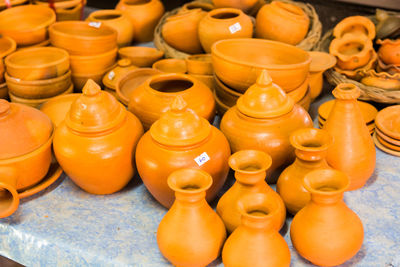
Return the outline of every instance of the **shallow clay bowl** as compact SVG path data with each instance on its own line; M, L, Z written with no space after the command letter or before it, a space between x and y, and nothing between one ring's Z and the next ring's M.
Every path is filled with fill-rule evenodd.
M400 105L394 105L396 106L392 106L385 108L379 112L375 119L376 126L380 131L382 133L394 139L400 140Z
M180 73L184 74L187 72L187 68L185 60L181 59L176 59L170 58L172 59L162 59L158 61L155 62L152 66L152 68L156 69L162 72L169 73Z
M12 39L10 37L4 36L2 37L0 37L0 58L3 58L10 54L16 50L16 42Z
M297 88L304 82L308 75L311 58L307 52L297 47L286 44L280 42L260 39L245 38L243 39L228 39L219 41L213 44L212 49L212 60L214 71L217 77L227 85L232 88L240 92L244 92L248 88L255 83L257 78L263 69L267 70L273 81L283 89L288 92Z
M30 5L25 5L23 6L13 7L5 10L0 13L0 34L10 37L19 45L31 45L45 41L47 38L47 27L56 21L56 15L52 9L46 6Z
M63 75L69 70L70 65L68 53L65 50L53 47L41 47L35 48L25 49L21 51L18 51L6 57L5 62L9 76L28 81L50 79Z
M48 101L43 104L40 109L43 112L50 118L55 126L58 127L65 118L69 110L71 105L78 97L82 95L83 94L77 93L73 93L75 94L70 94L60 95L52 98Z
M116 48L109 51L95 55L83 56L71 55L70 57L71 69L74 75L77 75L87 73L97 73L102 72L109 67L115 63L118 49Z
M118 50L118 54L120 58L127 58L131 60L132 64L137 66L140 67L151 67L156 61L160 59L164 56L164 52L154 48L146 47L133 46L129 47L125 47L121 48Z
M196 55L191 55L186 58L187 69L189 74L206 75L213 75L213 69L211 57L211 54L200 54Z

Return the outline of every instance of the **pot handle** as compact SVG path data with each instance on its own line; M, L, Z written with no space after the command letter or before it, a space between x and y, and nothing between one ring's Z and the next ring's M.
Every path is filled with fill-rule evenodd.
M8 167L4 167L0 166L0 218L4 218L9 216L13 214L18 208L20 199L19 200L19 195L16 189L17 179L18 175L15 168Z

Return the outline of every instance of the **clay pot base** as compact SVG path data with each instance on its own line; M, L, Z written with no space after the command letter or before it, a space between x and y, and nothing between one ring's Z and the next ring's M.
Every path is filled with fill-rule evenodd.
M382 151L391 155L395 156L400 157L400 151L395 151L386 147L382 144L379 141L376 136L376 133L374 133L372 137L373 137L373 140L376 146L377 147Z

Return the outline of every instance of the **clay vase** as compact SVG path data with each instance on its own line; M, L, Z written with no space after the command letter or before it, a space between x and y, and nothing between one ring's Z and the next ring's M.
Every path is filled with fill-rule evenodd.
M360 96L360 90L356 85L349 83L341 83L333 90L333 94L336 99L333 107L323 127L334 139L334 143L329 147L326 159L329 165L338 170L345 172L350 177L350 185L348 190L354 190L362 187L374 172L376 159L376 153L374 144L356 99Z
M308 15L299 7L295 5L278 1L273 1L272 3L264 5L259 11L256 18L256 34L257 38L261 38L279 41L293 45L300 43L307 35L310 23Z
M306 205L310 201L311 195L303 186L303 180L306 175L311 172L318 169L325 169L330 168L325 159L328 149L332 142L332 139L328 132L324 130L312 128L304 128L293 132L290 138L291 145L295 148L296 160L282 172L277 182L276 189L283 200L288 211L289 212L294 215Z
M372 40L375 38L376 32L374 23L368 18L364 16L349 16L342 20L337 24L333 30L333 36L336 38L341 38L347 34L349 33L357 35L363 35L367 37L368 39Z
M267 173L267 182L276 182L277 176L270 176L275 170L292 162L295 158L294 149L289 142L289 137L292 132L300 128L308 127L312 127L312 121L308 113L300 106L294 103L292 99L286 95L280 87L273 83L267 71L263 70L258 79L255 85L251 86L237 101L237 104L228 110L222 118L220 128L229 141L232 152L248 149L255 149L263 151L270 155L272 159L272 164Z
M178 13L179 14L174 15L167 18L165 23L162 28L162 35L166 43L178 50L187 53L191 54L195 54L202 53L202 47L199 39L198 32L198 28L200 20L208 13L204 11L203 12L200 8Z
M205 200L206 190L209 189L213 181L211 176L207 172L196 169L182 169L171 173L168 178L168 185L175 193L176 200L159 224L157 232L157 243L162 254L175 266L189 267L196 266L206 266L219 256L224 242L226 238L226 231L222 221Z
M202 46L206 53L210 53L212 45L218 40L238 38L251 38L253 34L253 24L249 16L248 16L239 9L231 8L219 8L211 11L200 21L198 31L200 42Z
M400 65L400 37L399 39L393 40L389 39L381 40L377 40L377 44L380 44L381 46L378 51L378 55L380 59L381 60L386 64L391 65L389 64Z
M89 79L83 89L83 94L72 105L65 119L56 130L53 145L55 155L63 170L79 187L92 194L110 194L120 190L129 182L135 173L134 162L134 152L138 141L144 132L139 120L125 109L112 95L102 90L94 81Z
M262 193L268 196L269 200L276 202L277 212L272 216L272 220L274 223L274 227L278 232L285 222L286 214L285 206L280 196L265 182L266 170L272 165L272 160L270 156L264 152L255 150L243 150L233 154L229 159L229 165L235 172L236 181L233 185L220 199L217 205L216 211L223 221L229 233L233 232L241 223L241 214L239 208L238 203L242 196L250 194Z
M229 171L228 160L230 153L229 145L224 135L216 128L203 118L199 117L193 110L189 109L182 97L178 96L171 105L170 109L163 114L160 119L155 122L139 141L136 151L136 162L139 174L150 193L164 206L168 208L171 206L174 200L174 194L167 184L167 178L173 171L184 168L195 168L204 170L212 176L213 180L213 184L207 191L206 201L212 201L225 182Z
M212 2L216 8L224 8L228 7L233 8L240 9L244 12L248 12L252 10L253 7L257 4L258 0L213 0Z
M316 51L312 51L308 52L311 57L310 71L309 80L309 88L311 96L313 100L317 98L320 94L322 90L323 86L323 74L326 70L335 66L337 61L335 57L328 53Z
M254 194L248 194L240 198L238 204L238 208L242 216L240 225L229 237L225 243L222 253L222 259L224 266L228 267L241 266L268 267L278 267L290 266L290 251L287 244L284 239L279 233L275 226L274 218L280 209L276 202L271 199L271 196L259 192Z
M164 13L164 6L160 0L120 0L116 7L117 11L118 10L126 11L130 18L134 26L135 31L135 35L134 40L137 42L149 42L153 40L154 30L158 22Z
M311 194L311 201L302 209L297 213L292 222L290 230L290 235L293 246L301 256L315 264L321 266L336 266L341 264L353 257L359 250L362 246L364 235L363 226L361 221L355 213L347 207L343 200L343 193L349 185L349 180L346 174L336 170L330 169L320 170L316 170L306 175L304 179L304 186Z

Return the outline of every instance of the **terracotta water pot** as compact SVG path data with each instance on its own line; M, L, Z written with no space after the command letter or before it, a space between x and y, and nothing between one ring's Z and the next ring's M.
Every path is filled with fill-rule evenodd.
M241 224L228 238L223 248L222 255L222 260L225 266L229 267L238 266L271 267L280 266L290 266L290 251L288 245L275 227L274 217L280 212L280 208L270 195L259 193L248 194L240 198L238 204L238 208L241 214Z
M168 59L163 59L156 62L152 65L153 68L166 73L179 73L184 74L187 72L187 68L185 60L181 59L170 58Z
M240 9L245 12L248 12L257 4L258 0L214 0L212 1L216 9L217 8L233 8Z
M128 59L121 59L117 61L117 66L105 74L102 80L104 85L106 86L106 89L108 89L112 91L116 91L118 81L123 77L130 71L138 69L138 67L132 64L132 62Z
M377 40L377 44L381 45L378 51L378 55L381 60L386 64L390 65L391 64L400 65L400 37L399 39L393 40L389 39L381 40Z
M236 105L228 110L223 117L221 121L220 128L227 138L233 152L248 149L254 149L261 150L269 154L272 158L272 163L271 167L268 171L267 178L267 182L275 182L277 177L271 177L271 173L280 167L292 162L295 156L294 149L289 142L289 137L292 132L300 128L308 127L312 127L312 121L308 113L301 107L294 103L292 99L288 97L280 87L273 83L267 71L263 71L256 84L249 88L244 95L239 98Z
M199 54L197 55L191 55L186 58L187 69L189 74L206 75L213 75L213 68L212 64L211 55L209 54Z
M124 58L130 59L132 63L133 64L139 67L151 67L153 63L160 59L164 56L164 52L159 50L155 48L147 47L132 46L130 47L124 47L119 49L118 52L119 57Z
M331 68L336 65L337 59L332 55L324 52L314 51L310 51L309 53L311 57L310 71L309 80L309 84L311 96L312 100L313 99L317 98L320 94L322 90L323 86L323 74L327 69Z
M105 92L92 80L88 80L83 90L83 95L73 102L64 122L56 129L53 148L58 161L65 172L80 187L91 194L110 194L120 190L129 182L135 173L134 160L136 144L143 133L142 125L138 119L127 111L113 96Z
M40 110L44 113L50 118L53 123L54 126L57 127L64 121L66 116L68 113L73 102L81 96L81 94L77 93L72 94L61 95L54 97L48 101L43 104L40 108Z
M157 232L157 243L162 254L175 266L206 266L214 260L220 255L223 244L226 238L226 231L222 221L205 200L206 190L210 188L213 182L212 177L205 171L193 169L182 169L171 173L168 178L168 185L175 193L176 200L159 224Z
M325 158L329 147L333 140L327 131L313 128L304 128L296 131L291 134L290 139L291 145L295 148L296 158L293 164L292 164L283 171L278 180L276 185L277 191L283 200L287 209L291 214L295 214L305 206L309 202L311 197L309 191L306 190L303 185L303 180L306 175L311 172L318 169L325 169L330 168Z
M328 150L327 161L329 165L338 170L345 172L350 177L350 183L349 190L354 190L362 187L374 172L376 157L375 147L372 139L357 101L360 94L360 89L353 84L341 83L332 91L335 98L335 103L323 128L330 133L334 140L334 142Z
M375 38L376 32L374 23L368 18L364 16L349 16L339 22L335 27L333 31L333 36L336 38L341 38L345 35L349 33L366 36L368 39L372 40Z
M355 213L347 207L343 200L343 193L349 185L349 180L346 174L339 171L331 169L320 170L316 170L306 175L304 179L304 186L311 194L311 201L302 209L297 213L292 222L290 230L290 236L294 247L300 255L316 265L323 266L336 266L341 264L353 257L359 250L362 246L364 235L363 226L361 221Z
M229 145L224 135L207 121L196 114L193 110L189 109L182 97L178 95L175 99L170 108L153 124L148 132L146 132L139 142L136 151L136 162L139 173L146 187L155 198L164 206L168 208L172 205L174 198L173 191L167 186L167 178L173 171L185 168L195 168L203 170L210 174L213 179L213 184L207 191L206 201L212 201L225 182L229 171L228 160L230 153Z
M256 34L257 38L261 38L279 41L293 45L300 43L304 39L308 32L310 20L307 14L299 7L292 4L279 1L273 1L272 3L264 5L257 14L256 21Z
M267 194L269 201L275 202L275 206L277 207L277 211L271 219L276 230L279 231L285 222L286 214L285 206L279 195L272 189L268 185L265 181L266 171L272 165L272 160L270 156L262 151L252 150L243 150L233 154L229 159L229 165L235 172L236 183L220 198L216 210L218 214L224 222L226 228L229 233L233 232L241 223L241 219L242 215L238 204L241 198L246 195L253 195L259 193Z

